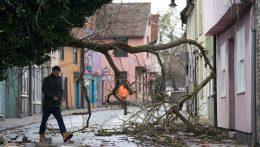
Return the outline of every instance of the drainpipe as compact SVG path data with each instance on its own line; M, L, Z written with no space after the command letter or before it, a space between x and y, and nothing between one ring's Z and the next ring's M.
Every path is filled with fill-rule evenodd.
M252 30L252 51L251 56L252 56L251 60L252 64L251 81L252 79L251 85L252 83L252 90L251 88L252 92L251 99L252 102L251 103L252 113L251 120L252 118L251 122L252 128L251 126L252 132L252 142L253 146L256 146L256 30L254 30L256 29Z
M216 76L213 81L213 90L214 106L214 127L218 127L217 124L218 124L217 119L217 85ZM213 39L213 66L215 71L212 71L216 73L214 74L217 75L216 72L216 36L214 36Z

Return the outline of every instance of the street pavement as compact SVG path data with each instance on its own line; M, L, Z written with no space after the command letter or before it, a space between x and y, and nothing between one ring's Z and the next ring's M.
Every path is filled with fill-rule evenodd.
M165 147L162 145L154 144L148 141L144 142L130 136L123 135L101 136L95 136L99 129L117 129L128 119L130 115L125 116L122 109L120 109L120 106L115 106L111 107L106 107L93 109L93 112L90 121L90 126L86 131L74 133L73 138L66 143L63 143L62 137L60 133L56 133L49 131L45 132L49 139L49 144L38 144L39 137L38 133L41 119L41 115L35 115L27 117L11 119L5 119L4 121L0 121L0 136L2 135L6 137L9 143L7 147L25 146L26 147L42 147L46 146L65 147L73 147L80 146L82 147L87 145L93 147L148 147L152 146L157 147ZM86 112L86 110L67 110L62 112L64 121L68 131L74 131L79 129L83 127L86 121L86 117L79 115L72 115L73 113L78 112ZM245 147L248 145L235 145L231 143L229 144L199 144L192 142L186 142L186 146L195 147ZM48 127L55 129L59 128L58 127L56 120L50 117L48 121ZM128 110L133 113L139 110L135 107L129 107Z
M88 145L92 147L101 146L118 146L123 147L127 146L131 147L142 146L154 146L148 142L142 142L131 137L124 135L100 136L96 136L97 131L101 129L116 129L121 126L124 121L128 119L130 115L125 116L122 109L118 106L112 106L114 107L98 108L93 110L90 121L90 125L86 131L82 132L78 132L74 134L73 138L66 143L63 142L61 134L50 131L46 131L46 134L49 139L50 144L46 144L38 143L39 137L38 133L41 119L41 116L34 116L26 117L19 119L6 119L5 121L1 121L0 123L1 128L0 133L6 137L9 143L8 146L21 146L23 145L28 147L35 146L43 147L44 146L54 146L59 147L61 146L66 147L83 146ZM71 115L75 112L86 112L86 110L77 110L73 111L63 111L63 118L67 131L74 131L80 129L84 126L86 121L86 117L81 115ZM47 127L51 128L54 130L58 129L58 125L56 120L51 117L50 116ZM136 107L128 107L128 110L132 112L137 111Z
M35 114L31 116L28 116L20 118L9 118L5 119L2 121L0 121L0 132L4 131L5 130L12 129L24 126L25 125L36 123L41 121L42 116L41 115L43 114ZM73 113L86 112L88 111L85 109L77 109L75 110L63 110L62 113L63 116L72 115ZM111 106L95 108L92 110L93 112L98 111L111 110L115 109L119 109L121 107L116 105L115 106L111 105ZM49 119L53 119L54 117L51 115Z

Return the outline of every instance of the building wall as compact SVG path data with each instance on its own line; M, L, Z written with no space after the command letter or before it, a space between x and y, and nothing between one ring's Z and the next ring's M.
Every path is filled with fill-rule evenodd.
M235 86L235 129L244 132L251 132L251 76L246 76L251 74L251 66L245 66L245 73L246 77L245 82L246 82L245 89L245 93L240 93L242 94L237 93L236 89L236 85L233 85L229 84L230 80L228 77L227 83L228 82L226 91L227 91L226 97L221 97L221 89L222 85L221 82L220 59L220 46L224 43L228 43L229 38L234 38L234 71L236 75L236 38L237 38L236 34L236 30L242 26L245 26L246 34L246 38L245 65L251 65L251 24L252 20L250 16L250 10L244 16L240 17L240 21L239 21L230 27L224 32L217 36L217 60L217 89L218 89L217 93L218 119L218 127L229 128L230 117L228 112L230 107L229 100L230 102L229 94L230 90L228 89L232 86ZM229 66L227 61L227 71L230 71ZM234 79L236 84L236 76ZM227 59L230 57L228 55Z
M256 123L257 141L259 144L260 140L260 65L259 67L260 63L260 2L257 0L255 2L255 21L256 39L256 78L255 76L256 80Z
M188 89L187 88L187 93L189 93L193 90L194 86L193 84L195 84L197 76L196 77L195 55L193 54L194 52L194 46L192 45L187 45L187 47L186 51L188 55L187 59L186 59L188 63L186 63L187 65L188 70L188 74L186 76L186 85ZM194 8L191 12L191 13L187 19L186 31L187 35L187 39L191 39L195 40L196 32L195 25L196 27L195 16L195 10ZM191 104L190 100L188 103L187 101L187 106L186 110L190 111L192 109L190 105Z
M0 120L4 119L5 115L5 105L6 107L5 102L5 97L6 99L5 93L6 89L5 88L5 82L3 81L1 82L0 83Z
M105 101L105 96L108 94L104 95L103 94L103 90L106 89L107 89L107 85L109 85L115 81L111 79L110 76L111 70L103 72L105 71L103 70L107 70L107 69L106 65L102 64L105 59L105 56L102 54L101 53L90 50L86 51L84 56L85 60L85 73L84 77L86 86L88 89L88 94L90 99L91 107L93 108L102 106L102 105ZM105 73L105 75L102 74Z
M146 58L144 53L132 54L128 53L128 57L120 57L122 58L117 57L113 57L113 59L115 62L115 63L119 69L119 70L124 71L128 71L128 80L131 81L135 81L135 66L137 66L139 61L140 65L140 66L144 65L144 59ZM143 38L135 39L128 38L128 45L133 46L143 45L144 41ZM110 66L106 60L105 61L105 65L110 67ZM111 56L113 53L113 51L110 51ZM112 43L112 40L111 41Z
M196 10L196 29L197 35L196 39L198 43L199 43L208 51L212 50L213 49L208 47L210 46L206 46L206 37L204 34L203 28L204 22L204 18L203 18L205 13L204 12L204 1L200 0L196 0L195 8ZM200 114L202 119L207 120L208 120L208 98L206 94L206 93L209 89L207 87L208 83L204 88L202 88L198 94L198 102L199 114ZM205 62L203 57L201 55L198 59L198 68L199 66L198 73L198 84L202 83L203 81L207 76L208 75L205 66Z
M88 89L88 95L90 100L90 104L92 108L101 107L106 100L104 96L103 98L103 89L106 89L107 82L108 83L106 79L102 77L102 75L85 74L84 77L86 86ZM102 84L103 82L104 84L104 85Z
M194 0L195 6L188 17L187 26L187 38L195 40L203 46L207 52L209 52L214 48L208 44L207 43L207 39L208 39L204 34L204 28L203 30L204 22L204 1L200 0L196 0L195 2ZM190 88L189 89L191 92L194 88L194 85L198 85L203 82L204 79L208 76L210 72L208 68L205 68L205 62L203 57L201 56L200 51L196 46L192 46L188 45L187 48L188 53L189 51L189 66L190 64L188 79L189 80L188 84ZM198 92L197 96L196 101L194 104L194 109L197 109L197 113L199 117L200 115L201 120L208 121L208 115L213 115L212 111L211 112L212 114L209 114L208 109L209 111L209 94L210 88L208 83L207 85ZM211 107L213 107L213 103L210 103ZM208 55L209 59L212 57Z
M130 40L132 41L128 43L133 45L131 46L136 46L145 45L149 44L150 41L154 41L152 40L157 36L158 38L159 30L159 23L157 19L157 22L152 22L153 19L151 18L154 16L149 15L150 19L147 22L145 34L143 40L142 38L143 43L139 38L139 42L137 39ZM144 64L148 71L149 72L154 72L159 73L161 69L158 61L155 55L151 54L152 53L147 54L146 52L143 53L139 53L139 59L142 59L143 61L143 66ZM159 18L158 14L157 16L155 15L154 17L158 17L158 20Z
M212 66L213 66L213 52L214 46L213 41L213 37L207 36L205 36L206 31L205 33L204 27L205 23L205 11L204 6L205 8L205 0L201 0L196 2L199 7L197 11L197 20L199 23L197 27L198 37L197 41L205 48L206 54ZM200 92L201 97L200 95L199 105L201 108L200 114L202 114L204 119L206 119L209 124L213 125L214 123L214 106L213 87L213 80L211 80ZM210 66L205 67L205 61L202 55L199 59L200 70L199 75L201 75L200 78L199 83L200 83L209 76L212 71L209 67Z
M158 34L160 34L159 23L159 19L160 15L158 14L152 14L151 17L151 41L152 41L157 38L159 41L159 39L158 36L159 38Z
M209 31L221 18L227 11L230 6L234 3L241 3L241 0L231 0L233 1L227 0L203 0L204 2L205 7L204 8L204 12L207 12L202 14L206 15L203 17L206 19L203 27L205 33Z
M101 87L97 89L96 93L102 93L103 97L102 98L104 102L107 97L107 96L114 85L114 74L112 69L108 63L104 55L100 53L92 51L88 51L85 55L85 65L88 66L92 66L90 71L86 70L85 71L86 78L85 79L89 87L89 91L91 91L91 81L93 78L96 82L101 83L100 84L96 86L101 86ZM129 82L131 83L135 81L135 67L138 66L145 66L147 67L149 72L152 72L159 71L159 67L158 62L155 56L150 54L148 59L147 54L148 53L139 53L135 55L128 53L128 57L123 57L119 58L117 57L113 57L113 51L109 52L112 56L115 63L119 69L119 70L123 71L127 71L128 75L127 76ZM148 42L144 40L146 39L140 38L132 38L128 39L128 44L132 46L138 46ZM128 97L128 100L132 101L136 101L136 95L132 95ZM103 73L104 69L108 70L110 74L106 75L103 75ZM98 76L102 76L103 87L101 82L98 82L101 79L96 77ZM110 39L108 39L103 41L107 42L111 42L114 40ZM93 104L92 104L94 107L101 104ZM99 99L99 96L95 98Z
M76 108L76 81L79 79L74 76L76 76L75 73L80 73L80 48L77 49L77 64L73 63L73 48L71 47L64 47L64 60L60 59L60 56L56 56L57 59L55 59L59 61L57 63L61 68L61 74L65 77L67 78L67 104L68 108L72 109ZM80 100L81 98L81 93L80 95Z
M204 95L207 99L208 105L208 123L212 125L214 125L214 114L215 116L214 111L214 98L213 94L214 96L213 87L213 80L212 80L208 83L210 84L207 84L205 88L206 90L203 91ZM213 63L213 57L214 59L213 55L214 43L214 38L209 36L207 36L206 39L206 46L207 54L212 66L214 66ZM206 76L207 76L212 72L208 66L205 70Z
M150 24L151 25L147 24L145 35L149 37L144 38L144 40L143 44L148 44L150 40L151 41L155 41L154 40L157 36L157 43L159 39L160 29L159 31L159 14L154 14L156 15L150 15ZM148 53L143 53L144 55L142 56L146 56L145 63L149 70L149 72L160 72L161 69L159 63L157 59L153 54L149 53L148 57L147 54ZM137 44L136 42L131 43L133 44ZM138 44L140 45L142 45L142 43Z
M251 64L251 29L253 20L252 19L252 8L250 11L250 7L244 7L245 5L239 0L230 1L224 0L205 0L205 18L205 33L217 35L217 39L216 43L217 49L216 57L217 67L216 66L217 72L217 117L218 126L224 128L231 129L230 124L233 120L235 124L234 129L242 132L249 133L251 132L251 76L247 76L251 74L251 66L246 66ZM220 80L222 78L220 75L220 45L224 42L228 43L228 39L234 38L234 67L233 72L236 77L236 65L236 30L243 25L247 27L245 27L246 33L246 37L245 45L246 43L245 60L245 89L245 93L237 94L237 81L235 76L234 80L234 84L230 84L231 80L230 77L227 77L227 92L226 96L222 97L220 96L223 86ZM232 97L229 98L230 90L234 86L234 104L230 102ZM235 112L234 117L235 120L231 119L230 111L233 106ZM229 55L227 49L226 53L227 57L227 61L232 57L227 55ZM228 65L227 67L227 74L232 71ZM232 19L228 19L230 15L230 13L235 14ZM239 9L235 11L234 7ZM239 16L236 15L239 14Z
M20 89L18 85L20 84L17 84L21 82L19 77L20 73L20 69L19 71L18 68L11 68L13 69L8 69L8 76L6 82L6 88L7 86L6 95L6 101L5 103L7 107L5 107L6 116L4 117L9 118L11 118L20 117L21 103L19 100L20 100Z
M109 52L113 59L117 67L120 71L127 71L127 80L131 83L135 81L136 71L135 67L138 66L143 66L148 68L148 71L158 71L159 65L158 67L157 61L155 56L150 55L149 60L147 60L147 54L146 52L142 53L132 54L128 53L128 57L121 57L121 58L113 56L113 51ZM103 55L97 55L104 58L99 59L97 60L101 61L101 65L97 67L99 67L99 71L102 71L106 66L110 72L110 75L109 75L103 78L107 79L104 82L105 86L106 86L103 92L105 97L114 86L114 74L113 70ZM146 31L146 36L142 38L133 38L129 37L128 40L128 45L133 46L139 46L144 45L148 43L147 38L148 35L150 39L151 32L150 31ZM140 100L139 99L137 95L132 95L127 98L129 99L127 100L135 102ZM107 39L102 41L106 42L106 43L114 41L113 39ZM99 65L99 63L96 64Z
M42 83L42 79L49 74L49 67L46 66L48 65L38 66L35 65L31 67L32 68L26 67L22 68L16 67L11 68L7 70L7 77L5 81L4 82L0 82L0 115L5 118L18 118L27 116L33 114L37 114L41 113L42 105L41 107L42 95L42 91L41 87Z
M116 65L120 71L127 71L127 80L131 83L135 81L135 67L138 66L145 66L146 53L142 53L132 54L128 53L128 57L123 57L119 58L117 57L113 57L113 59ZM128 41L128 45L132 46L136 46L143 45L145 41L144 42L144 38L133 38L135 39L129 38ZM114 74L112 69L108 63L106 59L105 58L103 65L104 65L109 68L111 72L110 81L114 81ZM134 95L132 95L128 97L129 102L130 101L138 101L138 98ZM110 83L112 84L107 85L108 91L110 91L114 86L114 82ZM112 56L113 51L111 51L110 53Z
M38 66L34 65L31 67L31 83L28 84L31 84L31 93L30 97L32 102L32 108L31 112L34 114L38 114L42 112L42 97L43 99L42 86L43 78L50 74L50 72L49 72L51 68L44 64L42 66Z

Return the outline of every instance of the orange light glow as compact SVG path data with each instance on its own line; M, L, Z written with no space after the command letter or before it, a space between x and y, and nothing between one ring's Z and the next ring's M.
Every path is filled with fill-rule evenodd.
M118 89L117 95L122 99L120 100L125 100L129 94L127 89L126 89L124 85L121 85Z

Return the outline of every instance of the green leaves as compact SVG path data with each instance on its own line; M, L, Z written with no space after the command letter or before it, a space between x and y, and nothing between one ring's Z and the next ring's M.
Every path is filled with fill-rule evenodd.
M84 25L86 16L93 15L94 12L103 5L112 1L113 0L2 0L0 3L0 63L6 66L0 66L0 74L2 75L8 67L19 66L24 66L30 64L41 64L49 59L45 54L50 52L50 48L56 50L58 47L63 46L72 38L70 32L73 27L80 27Z

